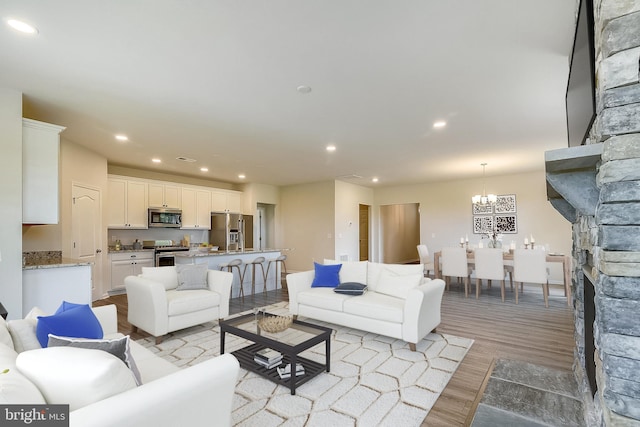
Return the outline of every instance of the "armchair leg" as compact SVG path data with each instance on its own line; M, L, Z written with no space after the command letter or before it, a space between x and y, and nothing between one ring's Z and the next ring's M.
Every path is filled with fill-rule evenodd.
M162 342L165 336L164 335L162 336L156 337L155 344L158 345Z
M138 327L134 325L132 325L131 331L132 335L133 333L137 333L138 331Z
M416 350L416 344L414 343L409 343L409 347L411 351L415 352Z

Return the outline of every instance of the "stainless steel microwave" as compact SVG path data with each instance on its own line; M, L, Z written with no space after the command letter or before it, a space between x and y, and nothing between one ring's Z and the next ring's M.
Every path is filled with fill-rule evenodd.
M180 228L182 224L181 219L182 211L177 209L158 208L148 209L148 227L176 228Z

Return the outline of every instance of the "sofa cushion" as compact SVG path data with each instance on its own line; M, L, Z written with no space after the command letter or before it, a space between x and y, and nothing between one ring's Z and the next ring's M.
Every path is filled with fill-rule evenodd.
M37 316L44 316L45 314L40 308L35 307L22 319L10 320L7 324L13 343L15 349L19 354L23 351L41 348L40 342L38 341L36 333L37 321Z
M36 334L41 346L46 347L48 343L48 335L52 334L60 336L99 339L103 339L103 331L99 321L88 304L83 304L57 313L51 316L39 316L36 328Z
M16 358L16 365L19 371L36 385L48 404L69 404L72 411L92 403L123 392L136 387L134 376L124 363L114 356L104 351L91 349L85 349L70 347L52 347L23 352Z
M12 349L14 349L13 341L10 333L8 327L7 323L4 318L0 317L0 344L4 344L8 347Z
M399 298L406 299L410 290L419 286L423 278L423 273L402 275L397 274L388 269L383 269L379 277L379 280L376 291L380 293Z
M137 385L142 385L141 376L136 364L131 354L130 347L130 337L126 336L110 339L88 339L68 337L61 337L49 334L48 347L66 346L89 349L95 349L105 351L117 357L131 370L134 375Z
M179 291L174 289L166 292L167 304L167 314L170 316L174 316L193 312L221 305L220 304L220 295L216 292L208 290L197 290Z
M367 285L362 283L352 282L345 282L347 283L342 283L335 288L334 287L334 292L341 294L350 295L361 295L367 291Z
M324 259L324 264L329 265L342 264L339 274L340 283L353 282L367 284L367 267L368 261L350 261L342 262L335 260Z
M345 300L350 298L350 296L333 292L333 288L316 288L311 290L300 292L297 296L299 304L311 306L339 312L343 311L343 304Z
M421 264L389 264L369 262L368 264L367 279L367 284L370 291L377 291L378 284L380 283L380 274L386 269L399 275L418 274L424 274L423 265Z
M177 290L208 289L207 280L207 276L208 264L183 264L181 265L176 265L176 270L178 283Z
M142 267L141 272L141 277L153 280L162 283L166 290L175 289L178 285L178 281L177 272L175 266L166 266L162 267Z
M333 288L339 285L340 281L339 272L342 266L341 264L329 265L325 265L319 264L314 262L314 266L315 274L314 279L311 285L312 288L319 287L329 287Z
M44 398L38 389L32 382L19 372L15 365L18 354L15 350L4 344L0 344L0 404L44 404L46 403Z
M343 305L343 311L346 313L356 315L361 317L396 323L402 323L404 320L403 312L405 300L374 292L368 292L358 298L348 298Z

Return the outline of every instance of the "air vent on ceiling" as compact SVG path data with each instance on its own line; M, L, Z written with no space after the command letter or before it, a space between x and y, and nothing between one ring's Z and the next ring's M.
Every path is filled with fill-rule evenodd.
M180 156L181 157L177 157L176 160L187 162L196 162L196 160L194 159L189 158Z

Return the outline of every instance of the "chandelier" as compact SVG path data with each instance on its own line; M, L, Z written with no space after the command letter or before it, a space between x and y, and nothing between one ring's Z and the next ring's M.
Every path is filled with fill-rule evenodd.
M472 197L472 201L473 205L480 206L486 206L495 204L497 200L497 196L494 194L486 194L485 181L485 170L487 163L481 163L483 170L483 190L482 195L478 194Z

